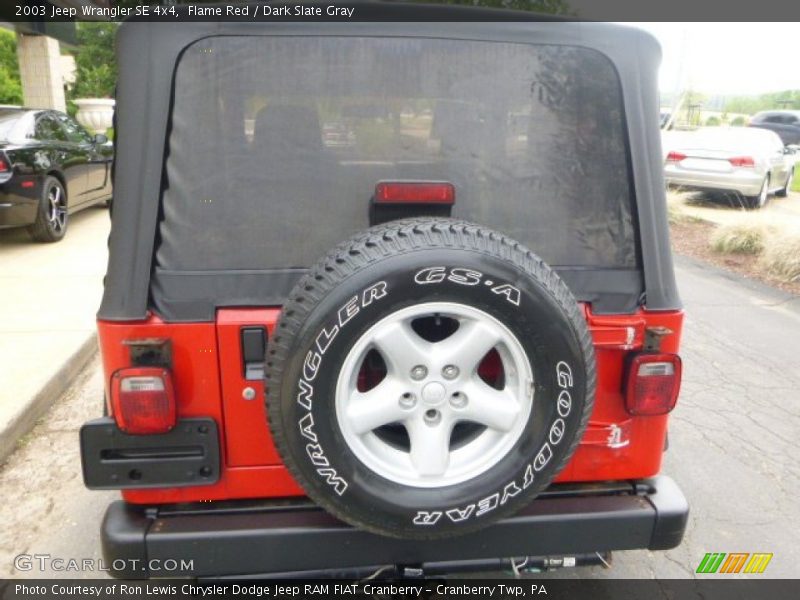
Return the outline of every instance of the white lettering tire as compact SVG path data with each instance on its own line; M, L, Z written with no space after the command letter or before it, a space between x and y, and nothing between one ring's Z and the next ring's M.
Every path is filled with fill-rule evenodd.
M294 477L314 501L346 522L382 535L415 539L446 537L476 530L516 511L549 485L574 452L592 409L595 387L595 364L590 335L578 304L559 277L531 251L501 234L462 221L429 218L390 222L354 236L316 264L291 292L267 351L267 414L277 448Z

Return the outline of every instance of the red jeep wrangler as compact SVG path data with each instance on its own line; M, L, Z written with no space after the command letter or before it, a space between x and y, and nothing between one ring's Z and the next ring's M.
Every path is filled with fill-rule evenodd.
M667 549L680 543L689 510L679 487L659 472L681 374L679 347L682 319L670 255L658 125L657 42L640 31L612 25L569 22L490 22L498 13L389 5L396 20L449 17L450 23L270 22L160 24L129 22L120 29L115 199L108 271L98 325L106 383L106 416L83 425L81 436L84 480L91 489L121 489L123 500L110 505L102 527L104 556L122 578L160 575L141 566L154 559L191 559L186 576L310 575L427 574L529 565L546 556L566 564L616 549Z

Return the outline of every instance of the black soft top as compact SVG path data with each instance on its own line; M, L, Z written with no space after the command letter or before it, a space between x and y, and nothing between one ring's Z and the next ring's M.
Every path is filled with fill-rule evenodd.
M560 272L579 300L592 302L598 312L631 312L643 304L650 310L672 310L680 308L669 243L658 111L657 73L661 55L659 45L650 35L638 29L610 24L555 20L533 20L529 13L443 6L401 5L382 5L382 15L404 22L380 22L244 21L159 23L128 21L121 26L117 39L119 74L117 88L113 226L109 242L110 254L104 294L98 317L109 320L134 320L144 318L153 305L153 293L162 293L161 303L167 306L169 293L196 295L196 301L184 302L159 312L164 319L180 321L211 320L215 307L230 305L280 304L300 272L278 273L270 280L269 293L237 297L230 292L248 281L230 273L208 278L190 278L205 287L193 291L190 279L181 280L180 287L168 292L153 290L154 256L162 211L161 200L176 65L185 49L197 41L216 36L359 36L448 39L582 47L596 51L608 58L619 75L627 139L629 168L640 254L636 270L615 271L587 268ZM187 13L187 7L178 7L178 12Z

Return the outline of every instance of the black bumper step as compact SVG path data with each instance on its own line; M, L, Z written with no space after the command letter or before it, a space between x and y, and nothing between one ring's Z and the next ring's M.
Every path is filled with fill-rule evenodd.
M110 573L116 577L131 579L154 577L241 577L285 573L357 571L366 566L420 565L445 562L453 565L496 558L571 555L634 549L666 550L680 544L688 519L688 504L682 492L670 478L663 476L629 483L627 493L621 493L619 484L609 488L612 492L602 493L602 485L554 486L519 513L479 531L451 539L422 541L390 539L355 529L306 502L282 502L275 506L253 506L245 503L203 508L150 510L117 501L109 506L102 528L103 554L108 565L121 565L124 558L126 567ZM168 561L191 561L191 568L166 572L152 572L147 566Z

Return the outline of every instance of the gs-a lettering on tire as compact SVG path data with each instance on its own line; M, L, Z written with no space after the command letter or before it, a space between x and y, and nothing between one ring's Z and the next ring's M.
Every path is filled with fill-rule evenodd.
M360 233L331 251L293 288L269 346L267 362L267 415L278 450L293 475L315 502L348 523L386 536L423 539L452 536L478 529L521 508L547 486L570 458L586 426L594 399L595 365L590 336L580 309L567 287L549 267L524 246L500 234L469 223L446 219L414 219L388 223Z

